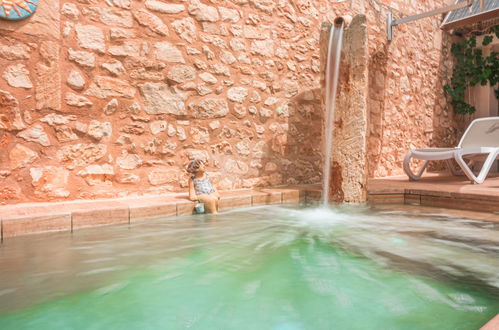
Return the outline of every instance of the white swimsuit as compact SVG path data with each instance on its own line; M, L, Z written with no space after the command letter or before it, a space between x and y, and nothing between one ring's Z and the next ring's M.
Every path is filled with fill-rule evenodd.
M194 186L195 192L197 195L206 194L210 194L214 192L214 189L210 181L209 176L206 172L204 179L197 179L193 177L192 178Z

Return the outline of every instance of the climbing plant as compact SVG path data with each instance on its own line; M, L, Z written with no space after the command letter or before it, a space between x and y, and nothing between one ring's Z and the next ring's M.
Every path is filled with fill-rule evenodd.
M452 43L451 52L456 61L450 83L444 86L445 91L451 98L454 111L459 114L471 114L476 111L475 107L465 102L465 92L468 87L477 85L477 84L495 86L499 81L499 52L492 52L488 57L483 55L482 49L477 48L477 43L476 36L472 36L458 43ZM489 31L490 35L485 36L482 41L482 46L488 45L492 42L494 37L499 38L499 25L492 27ZM495 95L499 99L499 89L494 89Z

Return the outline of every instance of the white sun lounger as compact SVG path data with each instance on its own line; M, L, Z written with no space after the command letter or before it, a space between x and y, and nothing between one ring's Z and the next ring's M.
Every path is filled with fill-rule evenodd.
M494 161L499 155L499 117L488 117L473 120L463 135L457 147L453 148L435 148L413 149L406 154L403 165L405 173L408 175L410 181L415 181L420 179L427 165L429 160L446 160L452 174L457 176L458 172L454 168L451 160L455 159L464 174L474 183L480 184L483 183ZM473 160L484 160L482 168L476 177L465 159ZM410 169L410 162L412 158L423 160L423 164L416 174Z

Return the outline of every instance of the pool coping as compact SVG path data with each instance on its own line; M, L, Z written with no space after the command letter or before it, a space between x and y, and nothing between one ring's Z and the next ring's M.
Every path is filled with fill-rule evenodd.
M127 224L161 218L194 214L195 202L189 201L187 193L176 193L165 195L140 196L110 199L80 200L58 202L26 203L0 206L0 240L27 235L51 232L71 232L84 228L116 224ZM222 212L234 209L263 205L286 204L293 204L316 200L317 194L317 185L302 185L282 187L227 191L221 192L221 198L219 202L219 211Z
M446 175L439 173L429 173L424 178L419 181L409 181L406 176L398 176L370 179L368 180L367 193L367 198L370 203L375 204L402 204L437 207L482 212L486 212L499 215L499 189L497 189L499 182L499 177L497 174L493 175L482 184L471 184L466 178Z
M480 330L498 330L499 328L499 314L498 314L494 317L482 327L481 326Z
M0 206L0 240L14 237L47 232L71 232L83 228L116 224L128 224L160 218L193 214L195 203L189 200L187 193L172 193L163 195L132 196L122 198L15 204ZM499 221L499 192L492 194L483 193L477 185L460 185L448 189L442 184L442 177L435 176L432 181L409 183L405 177L393 177L368 180L367 201L371 205L386 204L399 204L436 207L477 212L487 215L481 220ZM239 208L264 205L300 203L312 204L320 202L322 194L321 184L303 184L299 185L244 190L222 191L219 206L221 212ZM497 183L491 184L495 188Z
M189 200L187 193L173 193L164 195L135 196L123 198L16 204L0 206L0 240L14 237L47 232L71 232L83 228L115 224L127 224L159 218L194 214L195 203ZM384 204L399 204L438 207L478 212L490 215L483 220L499 221L499 194L486 194L472 189L477 185L466 186L466 190L462 188L456 189L445 189L437 177L436 182L408 183L406 178L392 177L390 178L370 179L368 184L367 201L371 205ZM264 205L299 203L314 204L321 200L322 193L321 184L304 184L298 185L256 189L222 191L219 206L221 212L239 208Z

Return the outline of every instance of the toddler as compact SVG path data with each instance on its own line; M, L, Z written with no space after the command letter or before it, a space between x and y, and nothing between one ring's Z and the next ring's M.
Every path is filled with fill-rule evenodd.
M207 213L212 213L217 214L218 201L220 198L218 191L214 188L210 181L209 175L205 171L205 167L204 162L199 159L193 159L188 165L186 169L187 173L193 174L189 180L189 199L193 201L198 201L204 203Z

